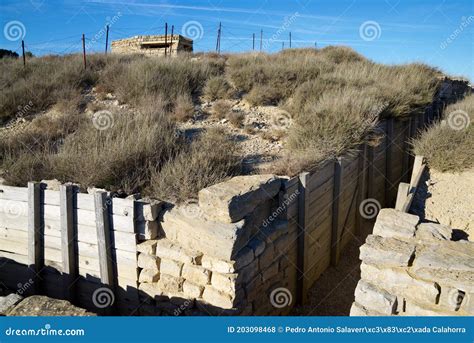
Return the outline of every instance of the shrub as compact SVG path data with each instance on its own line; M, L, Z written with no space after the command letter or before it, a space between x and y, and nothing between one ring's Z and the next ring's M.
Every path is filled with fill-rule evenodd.
M194 114L194 105L190 96L186 94L182 94L177 97L174 108L173 113L173 117L178 121L183 122L188 120L192 118Z
M212 115L219 119L225 118L231 110L232 109L232 105L228 102L224 100L218 100L213 104L212 109Z
M245 117L243 113L239 111L235 112L236 111L231 111L227 113L227 118L232 125L237 128L240 128Z
M224 76L216 76L207 80L203 93L206 100L213 101L219 99L225 99L231 96L231 87L228 82Z
M150 195L157 198L174 202L182 202L190 198L195 198L199 190L222 181L232 176L236 175L240 172L241 162L236 142L229 139L225 134L220 131L215 129L211 129L202 134L202 136L191 144L189 148L180 152L175 158L166 163L161 170L156 170L152 173L151 178L150 187L147 192Z
M470 95L460 102L448 106L445 112L446 116L445 120L425 130L420 137L412 142L414 153L426 157L429 167L442 172L460 172L474 167L474 161L472 157L474 154L474 130L473 126L474 114L474 95Z
M277 105L282 96L278 91L278 90L268 85L257 85L252 88L252 90L246 95L245 99L249 102L250 105L254 106Z

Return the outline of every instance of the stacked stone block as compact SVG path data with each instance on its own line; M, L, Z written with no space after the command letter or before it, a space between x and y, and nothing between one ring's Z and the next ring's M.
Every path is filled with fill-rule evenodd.
M351 309L351 316L387 316L391 315L410 316L437 316L474 315L474 242L463 240L453 241L453 229L436 223L420 223L417 216L392 209L382 209L379 214L372 235L368 236L365 244L360 248L361 270L361 278L355 291L355 301Z
M143 315L250 315L287 314L291 306L292 302L280 307L270 296L275 289L289 287L290 274L289 253L293 243L288 231L288 223L285 219L284 211L278 211L280 216L268 220L279 204L281 180L272 175L255 175L238 177L202 190L199 194L199 201L165 210L160 219L160 228L155 238L146 240L138 245L138 265L141 269L139 277L139 292L142 305L139 312Z

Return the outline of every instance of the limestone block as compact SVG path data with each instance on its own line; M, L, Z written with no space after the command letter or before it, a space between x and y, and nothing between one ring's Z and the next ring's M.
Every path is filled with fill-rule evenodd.
M73 305L68 301L50 298L46 296L38 295L34 295L24 299L7 312L9 316L29 316L48 317L55 316L59 317L64 316L72 317L79 316L95 316L96 314L89 312L82 308L77 307Z
M152 240L157 238L158 236L158 223L155 221L143 221L137 223L137 228L139 235L140 239L145 240Z
M384 237L392 237L406 240L414 237L416 230L416 226L419 221L419 217L414 215L395 210L395 209L384 208L380 210L375 224L373 230L373 234Z
M360 259L366 263L387 267L403 267L409 265L414 257L415 249L415 244L399 240L399 239L389 237L387 238L373 235L369 235L366 240L366 243L360 247Z
M265 269L276 260L276 258L273 244L267 244L266 248L262 254L259 258L260 267L262 270Z
M209 283L210 282L211 272L208 270L200 266L197 266L186 264L183 267L182 274L183 278L197 284L201 285L205 285Z
M226 181L201 190L198 195L200 208L211 218L217 221L229 223L236 222L242 219L249 214L261 203L276 196L281 186L281 180L273 175L251 175L249 176L238 176Z
M259 272L258 264L258 260L254 260L254 261L245 267L243 268L238 272L239 276L239 282L246 283L253 279Z
M23 297L15 293L12 293L6 296L0 297L0 316L4 316L7 315L8 311L11 309L23 299Z
M138 204L137 204L142 213L143 219L147 221L156 221L156 220L159 216L164 204L164 202L157 200L150 200L142 199L137 201Z
M141 252L138 256L138 267L146 269L158 269L159 264L160 260L158 257L142 253Z
M161 258L160 267L160 272L166 274L171 275L177 277L181 276L182 266L183 268L183 263L165 258Z
M183 293L184 293L186 297L193 298L200 298L204 289L204 287L199 285L197 285L187 280L185 280L183 284Z
M248 242L248 247L253 250L254 255L257 257L261 255L265 249L265 242L262 240L256 237L252 239L251 239L249 243Z
M206 286L203 293L202 297L205 302L223 309L229 309L233 308L233 300L231 296L230 295L220 291L211 286Z
M397 306L397 297L363 280L360 280L357 285L355 292L355 301L360 304L365 308L381 313L385 315L390 315L395 314Z
M419 241L432 241L434 242L442 240L451 240L452 234L453 233L452 228L445 225L433 223L420 223L417 228L415 236Z
M453 316L460 315L455 312L445 311L435 308L435 306L431 307L420 306L420 305L414 302L411 302L407 301L405 305L405 312L401 313L401 315L406 316Z
M177 292L181 291L183 282L184 282L184 279L180 277L175 277L170 275L164 274L160 274L160 279L158 283L159 288L160 288L169 292Z
M247 282L246 283L244 287L246 296L248 301L252 301L256 299L266 292L266 290L262 288L263 283L262 276L261 274L257 274L253 279Z
M379 268L363 263L361 265L361 278L366 281L383 289L391 294L415 301L421 303L436 304L439 296L439 289L436 283L415 279L404 269L400 268Z
M202 254L194 250L185 249L178 245L179 244L174 243L167 239L161 239L157 241L156 250L156 255L162 258L166 259L173 260L183 263L198 263Z
M354 301L351 307L349 316L385 316L385 314L377 312L377 311L367 309L361 305Z
M247 247L243 247L245 248L241 249L235 258L235 262L234 266L236 270L239 270L248 265L254 260L255 256L254 257L254 252L251 248Z
M234 273L235 271L235 261L226 261L211 257L212 256L204 255L201 262L202 266L207 269L213 271L211 272L226 273Z
M137 244L137 250L138 252L150 255L155 255L156 251L156 247L157 241L155 240L148 240L141 243Z
M229 261L239 250L247 244L250 232L246 228L246 220L242 220L238 222L229 224L211 221L202 216L195 217L185 215L179 206L165 212L163 216L162 228L167 239L178 243L182 247L189 250L197 250L207 255L220 259Z
M212 273L211 281L211 285L216 289L230 294L234 293L238 287L237 279L238 275L239 274L228 274Z
M262 226L259 231L259 237L267 243L272 243L276 240L281 236L287 233L288 233L288 221L286 220L277 220L273 222L272 221L271 225Z
M141 295L141 297L145 296L147 297L154 298L163 294L163 289L156 283L140 283L139 288L138 286L139 291L139 295Z
M139 276L139 282L142 283L153 283L158 281L159 279L159 272L155 269L142 269Z
M412 270L415 275L421 278L437 281L451 287L462 290L469 293L474 291L474 242L462 241L453 242L451 241L439 241L438 243L428 245L418 246L416 256Z

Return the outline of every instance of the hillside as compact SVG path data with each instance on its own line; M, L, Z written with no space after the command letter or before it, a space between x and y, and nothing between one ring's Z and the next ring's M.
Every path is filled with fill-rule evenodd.
M354 148L369 136L373 137L377 121L382 118L401 117L422 111L432 100L437 91L443 74L433 68L419 64L387 66L374 63L346 47L329 47L322 49L290 49L277 54L246 54L224 55L205 54L185 55L174 58L150 58L139 56L90 55L85 71L79 55L49 56L31 59L25 68L15 60L0 59L0 120L2 124L0 140L0 176L10 185L25 185L28 180L57 179L63 182L77 182L84 188L94 186L129 194L137 191L170 201L181 201L196 194L198 190L237 174L266 172L293 174Z

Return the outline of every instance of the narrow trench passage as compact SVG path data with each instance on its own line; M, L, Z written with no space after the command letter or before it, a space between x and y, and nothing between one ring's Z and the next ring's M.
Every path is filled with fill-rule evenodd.
M296 306L292 311L290 315L301 316L348 316L354 299L354 292L357 284L360 278L360 269L359 250L360 246L364 244L365 240L362 236L355 236L341 254L339 265L336 267L330 266L313 285L309 292L307 301L304 305Z

